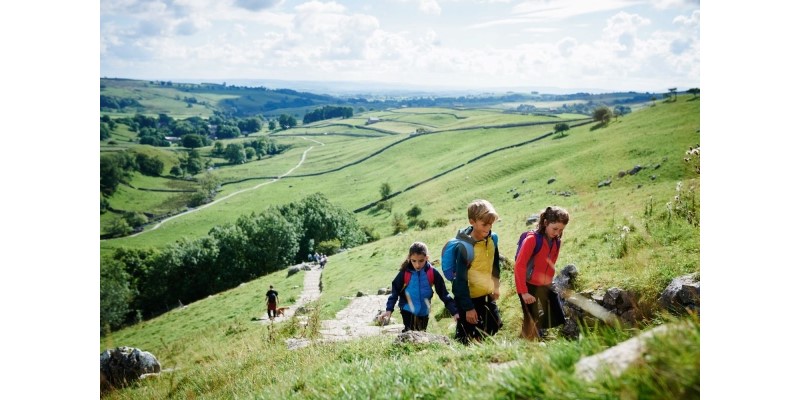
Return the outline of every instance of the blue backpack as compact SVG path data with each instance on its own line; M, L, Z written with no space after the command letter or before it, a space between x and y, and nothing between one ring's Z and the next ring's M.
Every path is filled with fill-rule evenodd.
M517 248L515 256L515 261L518 256L523 242L528 236L533 235L535 236L536 241L533 253L532 254L527 263L526 270L526 282L530 280L533 272L533 267L534 259L537 253L538 253L542 246L543 239L541 235L536 235L534 231L524 231L520 236L518 240ZM560 249L560 240L555 240L555 247Z
M474 257L474 248L473 244L455 237L448 241L442 249L441 264L442 273L445 278L451 282L455 280L456 262L458 252L462 252L462 258L466 259L468 269ZM496 234L492 232L491 236L496 249L497 248L498 238Z

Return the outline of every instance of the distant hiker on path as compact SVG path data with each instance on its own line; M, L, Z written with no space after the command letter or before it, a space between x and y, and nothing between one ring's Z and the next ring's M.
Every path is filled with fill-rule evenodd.
M491 232L492 225L499 217L492 204L485 200L479 199L469 204L467 212L470 226L457 232L456 238L468 245L473 245L472 260L467 259L468 250L461 251L461 246L453 248L459 251L456 256L455 275L452 288L459 314L457 322L455 338L465 345L472 340L480 341L486 335L494 335L503 325L496 302L500 295L500 274L499 251L497 244L497 235Z
M272 285L270 285L269 289L266 293L266 299L268 312L268 316L270 320L274 319L277 315L278 292L274 290Z
M566 209L555 206L545 208L540 214L537 229L533 232L523 233L515 261L514 273L516 290L520 299L523 315L523 321L521 337L528 339L534 339L542 337L546 329L564 324L565 317L559 296L550 288L555 274L555 265L558 258L563 232L569 221L569 215Z
M458 314L454 300L448 292L442 275L428 261L428 248L423 242L415 242L411 246L407 257L401 265L398 273L392 282L392 291L387 301L386 311L380 315L379 320L384 321L390 318L398 299L404 326L403 332L412 330L417 331L426 331L429 319L431 300L433 296L434 289L441 300L452 316L457 320Z

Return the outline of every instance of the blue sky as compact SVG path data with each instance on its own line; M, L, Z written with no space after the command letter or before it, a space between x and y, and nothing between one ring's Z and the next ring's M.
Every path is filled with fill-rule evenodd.
M654 91L663 92L669 87L687 88L700 86L700 1L686 0L388 0L364 1L214 0L100 0L100 75L106 77L169 80L278 79L282 80L379 82L418 86L458 88L495 88L500 87Z

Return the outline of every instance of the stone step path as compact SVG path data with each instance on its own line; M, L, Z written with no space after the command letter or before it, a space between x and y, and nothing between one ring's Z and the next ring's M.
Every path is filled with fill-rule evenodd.
M311 268L313 269L307 271L303 270L304 274L304 286L300 296L295 303L287 308L282 316L278 316L271 322L269 318L268 311L264 313L260 320L262 323L266 323L282 321L292 317L296 313L297 309L307 304L316 300L320 297L321 293L319 288L320 286L322 270L317 266Z
M403 324L393 324L382 326L375 325L374 321L376 316L384 310L387 299L387 295L367 295L359 297L355 297L347 307L336 314L335 320L321 320L321 332L323 342L340 341L384 334L399 334L403 328ZM273 320L268 319L268 313L264 314L260 320L264 324L284 321L295 315L298 309L318 299L321 295L320 286L322 271L317 265L310 270L303 270L304 276L304 285L302 293L295 303L284 310L284 315L278 316ZM311 340L303 338L291 338L286 341L290 349L300 348L311 344ZM301 324L306 324L307 315L300 315Z

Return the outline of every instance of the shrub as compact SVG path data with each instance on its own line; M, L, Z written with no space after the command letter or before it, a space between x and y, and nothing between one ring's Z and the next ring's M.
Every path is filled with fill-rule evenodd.
M394 214L392 223L393 229L393 233L396 234L400 233L407 230L408 226L403 216L399 214Z
M405 213L410 218L416 218L420 215L422 211L420 207L416 205L415 205Z
M383 201L379 201L376 205L376 210L379 211L383 211L392 212L393 202L388 200L381 200Z
M340 239L335 238L333 239L320 242L317 247L317 251L321 253L326 255L335 254L342 247Z
M429 224L427 220L422 219L416 221L416 226L421 230L425 230L428 226Z
M433 227L442 227L447 226L448 222L446 219L440 217L440 218L435 219L433 223Z

